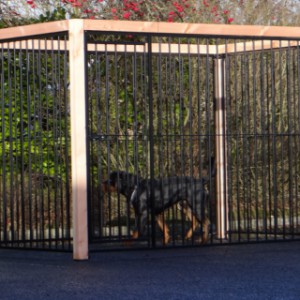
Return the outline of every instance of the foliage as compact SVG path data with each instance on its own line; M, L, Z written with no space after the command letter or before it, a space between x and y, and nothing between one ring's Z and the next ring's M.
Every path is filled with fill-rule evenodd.
M26 172L29 170L34 173L44 174L48 176L53 176L57 173L61 174L65 174L65 164L57 164L56 161L63 159L62 152L58 158L59 149L64 149L66 142L66 129L68 126L68 121L65 116L66 110L66 99L64 99L65 87L63 81L65 77L63 66L64 66L64 57L52 57L42 53L36 54L33 52L18 52L12 50L2 54L1 60L2 64L1 105L0 128L2 146L0 152L2 158L2 162L8 171L13 165L18 171ZM61 86L59 90L56 89L57 81L60 81ZM54 62L61 60L62 64ZM57 168L63 168L59 172Z
M196 0L180 0L176 1L164 0L150 0L134 1L124 0L120 1L110 0L50 0L46 1L42 0L23 0L21 4L11 0L15 5L10 5L2 4L6 16L14 16L14 21L9 18L5 18L8 27L15 23L41 22L69 18L81 18L102 19L156 21L179 22L201 22L230 23L234 21L228 10L216 0L206 0L202 1Z

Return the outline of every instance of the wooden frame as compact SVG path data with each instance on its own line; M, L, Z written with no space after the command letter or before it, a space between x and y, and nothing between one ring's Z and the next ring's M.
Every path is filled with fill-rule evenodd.
M202 55L226 55L232 53L291 47L299 47L300 35L300 27L272 27L268 26L197 24L145 22L111 21L103 20L75 20L60 21L9 28L0 30L0 48L5 49L23 49L68 50L70 54L70 75L71 135L72 161L72 190L73 212L73 257L77 260L88 259L87 175L87 154L86 139L86 125L85 100L86 96L85 75L85 46L84 35L85 31L126 33L180 35L211 37L219 38L228 37L245 39L245 42L232 43L224 45L197 45L154 43L151 47L152 53L160 53ZM123 45L103 44L96 45L88 44L88 51L147 52L147 46L139 45ZM224 197L226 181L222 180L222 170L218 176L220 183L220 196L222 200L220 204L220 237L224 237L225 233L226 219L224 212L225 201ZM49 41L41 39L41 35L54 35L62 32L69 33L69 41ZM219 133L224 132L224 116L220 109L216 115ZM223 99L221 83L217 80L216 100ZM225 155L220 152L218 161L219 167L224 171L225 163L221 158ZM215 70L215 78L220 76L222 68L219 61ZM221 140L216 143L225 143ZM247 42L247 38L252 40Z
M198 35L220 37L246 38L253 39L257 38L258 40L254 42L246 42L232 43L224 45L197 45L154 43L152 46L152 53L159 53L204 54L212 55L221 54L227 54L239 52L264 50L270 49L299 46L300 42L300 27L236 25L195 24L153 22L138 22L118 21L96 20L80 20L83 31L112 32L117 32L124 33L128 32L135 33L176 34L183 34L193 36ZM76 19L38 24L2 29L0 31L0 48L45 49L58 49L65 50L65 44L62 40L60 44L56 41L50 43L44 40L33 39L35 36L53 34L63 32L72 32L73 24L80 22ZM125 45L107 45L107 51L125 52ZM145 52L144 46L126 46L126 52ZM88 51L94 50L101 51L104 45L97 45L96 50L94 45L88 45ZM27 44L23 40L32 38L31 43ZM13 42L5 42L8 40L16 40ZM277 39L286 39L286 41L280 41ZM70 49L69 42L66 49ZM265 38L263 42L259 39Z

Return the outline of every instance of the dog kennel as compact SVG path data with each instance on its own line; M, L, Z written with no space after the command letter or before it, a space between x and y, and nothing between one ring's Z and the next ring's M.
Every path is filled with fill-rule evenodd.
M210 219L208 244L293 240L299 238L299 167L300 61L299 28L197 24L177 24L117 21L69 20L1 30L1 98L0 245L4 247L73 250L75 259L87 258L89 250L187 246L202 245L203 226L197 226L192 214L194 205L187 207L186 197L182 196L160 214L156 214L153 200L156 186L163 205L169 178L201 180L206 179L203 188L208 197L205 213ZM120 190L102 188L111 173L121 171L136 175L133 189L146 185L148 221L144 233L137 239L132 240L132 231L139 222L130 202ZM211 157L215 158L215 174L211 173ZM163 243L167 229L170 236L169 243ZM186 240L186 232L195 227L191 236ZM197 205L197 197L192 198L193 203Z

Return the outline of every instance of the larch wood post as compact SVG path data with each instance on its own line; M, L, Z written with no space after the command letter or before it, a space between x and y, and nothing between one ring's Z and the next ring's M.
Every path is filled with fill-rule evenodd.
M71 143L72 165L72 194L73 216L73 256L74 260L84 260L88 259L88 227L87 182L87 158L86 135L86 112L85 69L85 44L83 20L70 20L69 27L69 39L70 73L70 99L71 121Z
M214 86L215 108L215 116L216 156L216 224L217 238L222 239L227 239L227 229L228 223L227 216L226 173L226 136L225 138L226 130L226 118L225 101L225 67L223 58L217 58L214 62Z

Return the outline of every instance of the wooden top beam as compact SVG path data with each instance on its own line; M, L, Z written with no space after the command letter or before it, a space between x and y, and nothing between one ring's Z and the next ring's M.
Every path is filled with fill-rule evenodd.
M118 21L96 20L80 20L83 30L92 31L117 32L172 34L206 35L243 38L247 37L253 39L253 41L245 40L245 42L232 43L224 45L209 45L162 43L152 43L152 49L153 53L171 54L210 55L218 55L243 52L282 48L299 46L299 42L294 39L300 39L300 27L284 27L228 25L202 24L167 23L161 22L140 22ZM14 49L69 50L69 41L45 40L33 39L39 35L63 32L68 32L71 24L79 20L67 20L62 21L52 22L15 27L0 30L0 48L5 49ZM92 43L88 45L88 51L127 52L147 52L147 46L139 45L122 45L104 44L94 45ZM24 40L8 43L1 43L1 40L20 39ZM291 41L280 41L279 38L289 38ZM28 41L24 39L31 37ZM265 40L254 40L262 38Z
M233 25L207 24L185 23L152 22L128 21L118 21L96 20L84 20L84 29L92 31L124 32L148 33L167 34L176 34L216 36L249 37L281 38L296 39L300 39L300 27L269 26L243 25Z
M66 21L58 21L43 23L13 27L2 29L0 31L0 41L2 40L15 39L23 39L27 37L33 36L40 35L63 32L69 30L69 21L65 20Z
M96 31L143 33L172 34L200 35L213 36L225 36L239 37L264 38L277 38L300 39L300 27L268 26L244 25L233 25L182 23L154 22L128 21L102 20L82 20L83 30ZM58 21L36 24L14 27L3 29L0 30L0 40L11 39L30 36L68 31L71 22L75 22L78 20L64 20L62 21Z

